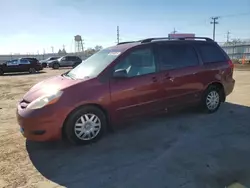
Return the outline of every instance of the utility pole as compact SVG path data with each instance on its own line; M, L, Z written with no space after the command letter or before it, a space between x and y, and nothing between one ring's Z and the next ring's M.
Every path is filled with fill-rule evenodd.
M229 30L227 33L227 44L229 42L230 38L230 36L231 32Z
M175 27L172 33L175 34L178 32L175 30Z
M219 19L219 17L213 17L211 18L213 21L209 23L212 24L213 24L213 40L215 40L215 25L218 24L219 24L219 22L215 21Z
M54 53L54 47L52 46L51 45L52 53Z
M45 49L43 47L43 60L45 56Z
M119 26L117 26L117 45L120 41L120 33Z

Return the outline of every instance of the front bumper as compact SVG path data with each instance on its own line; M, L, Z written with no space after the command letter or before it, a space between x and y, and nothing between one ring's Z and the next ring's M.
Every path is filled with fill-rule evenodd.
M17 120L20 127L20 131L24 137L28 139L28 140L37 141L47 141L60 140L62 136L62 126L66 117L63 117L63 115L55 113L57 111L53 111L43 108L45 109L34 110L22 109L22 108L18 103L17 112L16 110Z

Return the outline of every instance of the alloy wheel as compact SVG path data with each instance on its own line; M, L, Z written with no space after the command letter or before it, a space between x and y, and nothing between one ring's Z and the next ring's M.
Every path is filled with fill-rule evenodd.
M213 110L215 110L218 106L220 102L220 96L218 92L216 91L212 91L208 93L206 100L206 105L208 109L212 111Z
M91 140L95 138L97 136L101 129L101 122L99 118L99 117L94 114L83 114L76 122L74 128L75 135L81 140Z

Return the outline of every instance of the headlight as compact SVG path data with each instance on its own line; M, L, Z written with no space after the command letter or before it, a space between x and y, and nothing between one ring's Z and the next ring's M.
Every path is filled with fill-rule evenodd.
M30 103L27 107L27 109L39 109L47 105L53 104L54 103L58 101L58 100L61 96L63 92L61 91L57 91L57 92L40 97Z

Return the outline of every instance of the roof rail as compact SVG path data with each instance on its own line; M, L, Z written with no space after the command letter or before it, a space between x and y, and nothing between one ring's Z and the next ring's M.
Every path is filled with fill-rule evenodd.
M191 39L205 39L207 41L214 41L210 38L206 37L179 37L181 38L176 38L180 40Z
M163 37L159 38L149 38L141 40L138 42L145 43L152 42L154 40L171 40L171 38L167 37Z
M121 42L116 45L119 45L124 44L138 42L136 41L128 41L126 42Z
M203 39L207 41L214 41L210 38L206 37L182 37L176 38L164 37L160 37L158 38L148 38L137 41L133 41L121 42L116 45L118 45L130 43L139 42L143 43L147 43L151 42L155 40L179 40L194 39Z
M213 41L213 40L207 37L183 37L175 38L164 37L160 38L150 38L144 39L140 41L137 42L146 43L151 42L155 40L178 40L193 39L205 39L207 41Z

